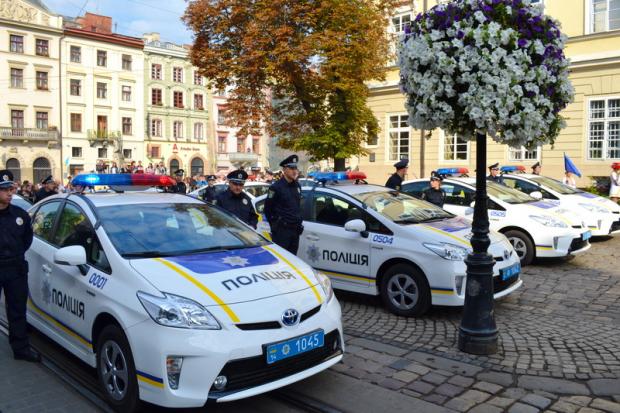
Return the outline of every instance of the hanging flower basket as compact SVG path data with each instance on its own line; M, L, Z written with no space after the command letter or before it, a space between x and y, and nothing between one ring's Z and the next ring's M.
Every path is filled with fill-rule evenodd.
M403 35L398 51L401 90L407 95L406 105L411 126L420 129L442 128L448 133L472 140L478 133L485 133L498 142L517 147L523 145L531 147L539 143L553 143L565 123L560 113L573 99L573 89L568 78L569 63L564 54L565 37L561 32L558 22L543 14L539 6L530 5L529 0L456 0L448 4L436 6L426 13L419 15Z

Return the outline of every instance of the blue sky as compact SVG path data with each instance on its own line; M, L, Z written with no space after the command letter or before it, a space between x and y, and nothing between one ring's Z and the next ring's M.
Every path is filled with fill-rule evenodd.
M192 42L192 36L180 19L186 7L185 0L42 0L48 8L58 14L74 17L87 11L112 17L114 23L118 24L116 29L117 33L138 37L147 32L160 32L162 41L169 41L182 44Z

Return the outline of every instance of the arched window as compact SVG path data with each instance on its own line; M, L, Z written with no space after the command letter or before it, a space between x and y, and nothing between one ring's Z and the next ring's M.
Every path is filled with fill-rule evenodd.
M6 165L6 169L12 172L15 181L20 181L21 183L21 172L20 163L17 159L13 158L11 158L7 160Z
M202 159L197 157L191 160L191 176L202 175L204 174L204 163Z
M180 169L179 161L176 159L172 159L170 162L170 166L169 170L171 175L174 175L175 172Z
M48 159L43 157L35 159L33 166L33 180L36 184L40 182L47 177L51 175L51 167L50 163Z

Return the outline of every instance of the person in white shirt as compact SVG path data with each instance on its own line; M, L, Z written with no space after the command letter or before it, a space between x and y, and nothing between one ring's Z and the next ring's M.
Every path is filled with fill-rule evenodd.
M609 195L611 200L617 203L620 198L620 162L616 162L611 165L613 170L610 176L611 185L610 187L610 191Z
M576 188L576 182L571 172L566 171L562 182L566 185L572 187L572 188Z

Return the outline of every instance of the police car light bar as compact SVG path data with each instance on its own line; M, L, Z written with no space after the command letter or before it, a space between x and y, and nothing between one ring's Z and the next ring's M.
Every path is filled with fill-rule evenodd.
M441 168L437 169L436 173L439 175L452 175L461 174L459 175L467 174L469 173L468 169L463 167L459 167L461 168Z
M175 185L175 181L171 177L163 175L145 174L79 174L71 182L73 186L78 186L77 185L86 187L99 186L170 186Z
M358 180L365 180L367 177L365 173L357 171L350 171L346 172L312 172L307 175L319 182L332 181Z
M521 172L525 172L526 170L525 166L521 165L516 165L518 166L503 166L499 169L502 173Z

